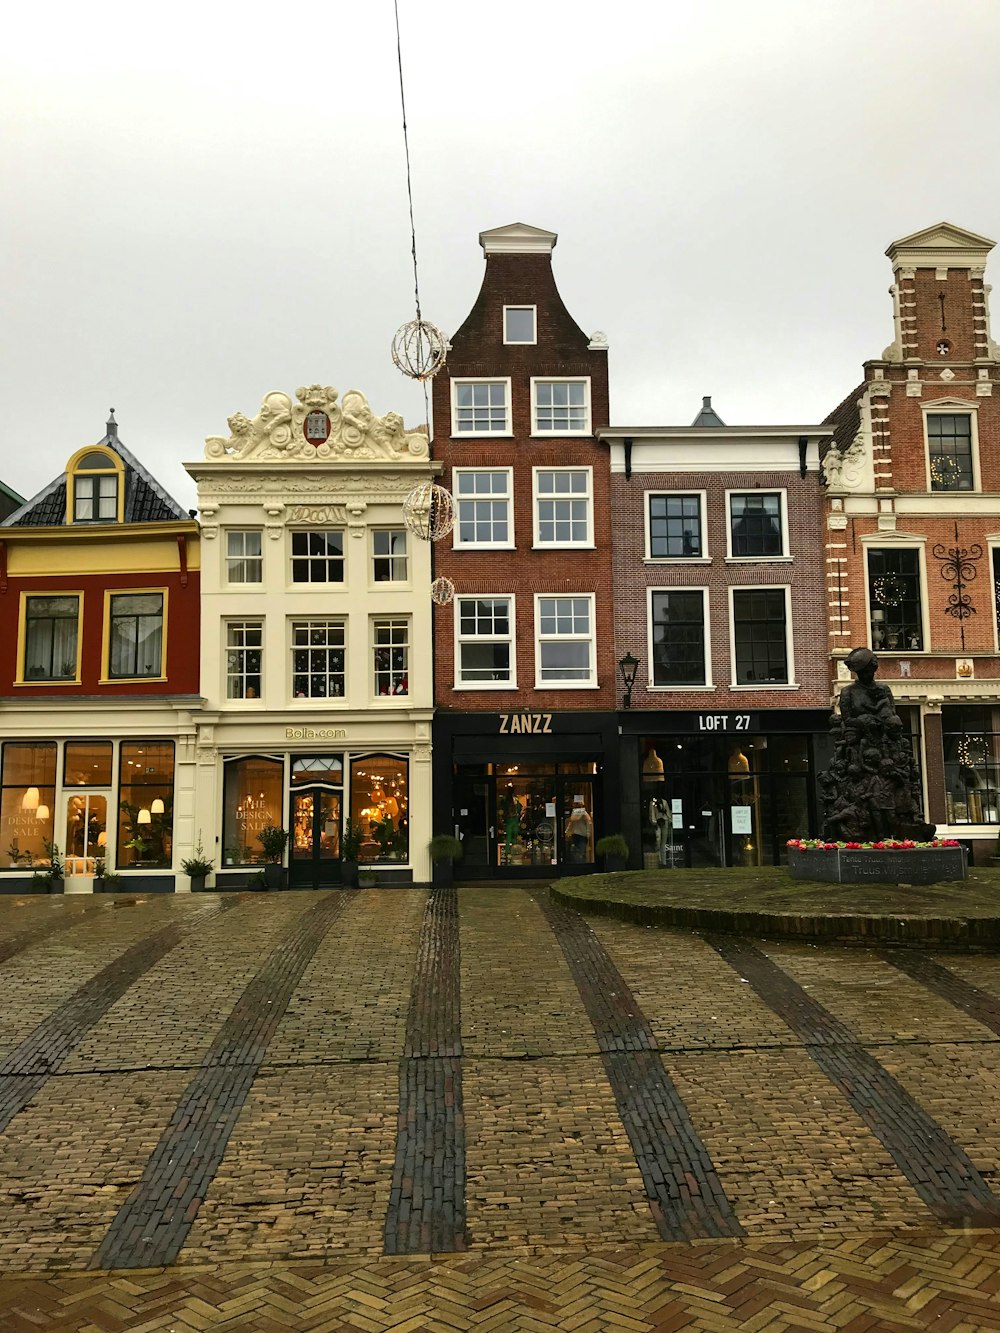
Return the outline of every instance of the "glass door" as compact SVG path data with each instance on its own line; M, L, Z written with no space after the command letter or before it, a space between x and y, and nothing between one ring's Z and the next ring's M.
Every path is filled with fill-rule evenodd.
M108 851L107 815L108 797L106 793L86 792L77 790L65 796L64 885L66 893L93 893L94 878L100 861L104 860Z
M341 792L318 787L291 792L291 832L290 887L302 889L330 887L340 882L341 834Z

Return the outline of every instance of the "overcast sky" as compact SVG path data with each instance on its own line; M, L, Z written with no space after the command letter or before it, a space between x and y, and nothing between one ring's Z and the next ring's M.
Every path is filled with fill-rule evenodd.
M400 1L423 314L451 333L467 315L482 281L481 230L521 220L559 233L554 263L561 294L583 329L608 333L614 424L688 424L707 393L727 423L817 422L855 385L863 358L877 356L892 337L887 243L942 218L1000 239L999 0L586 0ZM194 487L182 469L236 409L253 416L265 392L315 381L365 391L377 413L398 409L414 425L423 419L422 392L390 363L392 333L413 314L413 289L392 1L261 4L175 1L171 6L91 1L17 6L6 13L0 73L0 381L3 405L0 479L29 497L58 473L73 450L102 436L108 407L116 407L122 439L184 504L194 505Z

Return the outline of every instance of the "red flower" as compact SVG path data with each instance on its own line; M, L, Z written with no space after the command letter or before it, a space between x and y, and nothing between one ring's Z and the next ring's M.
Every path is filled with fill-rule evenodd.
M873 849L885 850L885 843L881 841L876 841L871 844Z
M862 845L858 842L848 842L845 846L849 849L860 849Z

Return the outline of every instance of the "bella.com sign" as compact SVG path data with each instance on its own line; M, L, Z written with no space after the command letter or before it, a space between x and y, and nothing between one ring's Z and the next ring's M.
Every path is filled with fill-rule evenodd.
M319 727L287 727L285 734L286 739L295 741L314 740L337 740L346 739L346 731L341 728Z

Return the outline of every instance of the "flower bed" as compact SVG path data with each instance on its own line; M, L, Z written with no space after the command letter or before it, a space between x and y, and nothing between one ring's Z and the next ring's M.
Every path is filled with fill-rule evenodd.
M818 839L794 839L787 842L789 871L795 878L843 884L878 883L927 884L965 879L966 874L965 851L955 839L937 839L923 843L910 840L886 840L868 843L828 842Z

